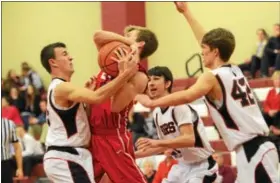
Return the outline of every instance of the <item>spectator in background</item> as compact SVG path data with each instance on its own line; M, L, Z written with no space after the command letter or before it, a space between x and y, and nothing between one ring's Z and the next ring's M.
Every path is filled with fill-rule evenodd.
M23 123L18 109L14 106L12 106L10 101L8 97L4 96L3 98L2 96L2 109L1 107L2 114L2 118L6 118L13 121L14 122L16 126L20 126L24 124Z
M217 162L219 169L218 168L218 173L222 178L222 183L234 183L236 179L236 176L233 170L230 166L226 165L224 165L224 161L222 153L218 152L217 152L212 155L214 160Z
M156 172L154 169L154 163L153 161L149 159L145 159L143 163L143 172L145 176L148 183L153 183L153 180L155 176Z
M148 135L147 130L148 128L145 119L140 113L136 112L134 112L134 106L129 113L129 118L128 129L130 129L132 133L133 144L135 145L136 141L141 137L147 137Z
M41 79L37 72L36 72L33 70L32 69L27 62L24 62L21 64L22 74L24 76L25 84L26 89L29 85L33 85L35 87L36 91L36 92L40 93L40 94L44 92L44 87Z
M16 74L15 70L12 69L8 71L7 76L3 83L4 90L6 93L10 93L8 92L10 91L12 87L16 87L17 88L21 91L24 91L25 90L23 80L21 80L21 78Z
M261 69L262 77L268 77L269 73L268 72L269 67L271 66L275 67L275 70L280 70L280 24L275 24L273 29L274 35L269 39L264 51L264 55L261 64Z
M16 133L15 125L12 121L5 118L1 118L1 136L2 134L1 143L1 182L4 183L13 183L13 172L14 172L12 164L13 164L13 160L10 145L12 144L14 148L17 167L16 174L19 178L23 178L22 159L22 153L20 145L17 138Z
M25 101L24 97L21 96L19 92L17 87L13 87L10 89L9 96L11 101L11 105L16 106L20 113L24 111L25 109Z
M268 38L268 36L267 32L263 29L258 29L257 31L258 41L255 46L254 49L252 56L252 57L245 60L245 63L239 65L240 69L244 72L245 71L250 71L251 77L254 78L256 77L256 73L258 69L259 71L261 64L261 59L263 55L265 46L266 46Z
M28 133L32 135L36 140L37 138L37 137L41 135L43 126L46 121L47 102L46 100L41 100L40 103L40 107L41 113L40 115L36 117L34 116L30 116L29 121L29 128Z
M37 94L35 89L34 86L30 85L29 84L27 88L26 99L26 104L25 111L27 111L35 115L36 116L40 115L41 112L39 104L40 100L40 96Z
M40 115L41 112L39 104L40 100L40 96L39 95L35 93L35 90L33 86L31 85L30 84L27 88L26 94L25 97L25 103L26 103L24 112L22 113L21 114L24 124L26 132L27 130L28 132L29 124L29 118L32 116L36 116Z
M169 172L173 165L178 163L177 160L175 160L172 156L173 149L169 149L165 151L164 154L166 156L165 160L160 163L154 178L153 183L161 183L163 179L167 177Z
M269 127L270 126L279 126L280 120L280 71L275 71L272 77L274 83L274 87L269 91L267 96L264 102L264 117Z
M43 158L43 154L44 152L40 143L41 142L36 141L30 134L26 133L26 132L23 127L17 127L16 132L20 143L22 148L23 166L24 175L30 176L31 174L32 168L38 163L42 163Z

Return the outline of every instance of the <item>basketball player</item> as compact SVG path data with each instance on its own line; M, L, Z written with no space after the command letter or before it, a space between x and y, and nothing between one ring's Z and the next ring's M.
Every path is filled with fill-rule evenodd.
M97 104L102 102L114 94L117 90L121 88L125 82L133 76L137 72L138 67L133 56L129 63L125 58L123 63L119 63L120 67L120 75L113 81L95 91L73 85L70 81L74 71L72 62L73 58L68 54L65 43L58 43L60 42L46 45L41 52L41 62L44 67L50 74L52 78L48 91L47 98L48 102L47 107L47 121L49 125L49 128L46 141L47 148L47 152L44 157L44 168L47 175L51 180L52 182L65 183L75 182L76 183L94 183L94 178L91 153L85 148L88 146L90 139L90 130L87 117L83 103Z
M136 144L138 149L135 153L137 158L159 154L168 148L174 148L174 157L178 160L178 164L173 166L170 171L167 178L163 180L163 183L198 183L207 182L209 183L214 182L217 176L216 174L218 167L212 156L213 150L207 138L204 126L196 111L190 105L182 104L184 105L172 106L162 108L158 107L153 110L153 117L155 122L158 135L160 140L156 140L145 138L140 138ZM149 70L148 73L149 77L148 90L150 97L154 99L169 95L172 89L173 77L171 71L166 67L157 66Z
M186 3L182 2L176 2L177 10L185 16L202 48L202 54L204 65L212 71L201 74L196 83L187 90L176 92L170 95L152 101L148 96L142 95L137 97L138 101L147 107L163 107L171 105L178 105L191 102L205 96L206 101L210 114L216 125L228 149L236 152L238 176L237 180L241 183L278 183L279 178L277 174L278 158L275 146L266 139L269 130L265 122L247 81L240 69L236 66L227 63L235 47L235 40L233 34L228 30L221 28L213 29L205 34L201 26L189 11Z
M126 129L129 111L130 111L133 104L133 100L137 94L145 92L148 80L145 69L139 65L139 71L109 100L100 105L92 105L91 108L90 121L92 128L92 151L94 162L94 167L95 181L99 183L105 171L113 183L141 183L146 182L145 178L141 171L136 165L135 160L132 138L130 132ZM104 31L95 32L94 41L99 50L103 45L112 41L119 41L131 46L135 56L140 60L144 59L153 53L157 48L158 43L156 37L153 32L145 28L133 26L130 26L125 29L125 37L115 33ZM101 71L97 77L97 88L111 82L112 77ZM116 61L122 61L128 54L126 50L120 50L116 52L117 56Z

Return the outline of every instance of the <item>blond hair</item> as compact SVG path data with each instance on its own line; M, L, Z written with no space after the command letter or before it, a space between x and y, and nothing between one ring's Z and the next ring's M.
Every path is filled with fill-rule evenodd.
M274 71L274 72L271 78L274 80L279 79L280 79L280 71Z

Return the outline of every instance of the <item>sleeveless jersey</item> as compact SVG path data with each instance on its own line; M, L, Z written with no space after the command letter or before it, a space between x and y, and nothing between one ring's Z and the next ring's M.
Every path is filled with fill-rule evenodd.
M57 85L65 81L58 78L54 78L50 84L47 95L47 120L49 127L46 139L46 146L65 146L78 147L88 145L90 138L90 130L87 116L84 105L81 103L75 103L68 108L62 107L55 103L54 95L54 91Z
M220 133L226 145L230 151L234 150L238 146L251 139L258 135L264 136L268 134L269 130L266 124L255 98L249 85L247 81L239 67L228 64L216 69L211 71L217 79L221 87L222 91L223 97L222 101L213 101L207 97L204 97L207 99L205 100L212 118Z

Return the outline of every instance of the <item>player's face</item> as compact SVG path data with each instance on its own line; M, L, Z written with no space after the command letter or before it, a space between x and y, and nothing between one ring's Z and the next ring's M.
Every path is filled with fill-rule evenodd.
M63 72L65 72L71 74L74 72L73 64L72 61L73 59L69 54L66 49L67 48L59 47L58 47L54 49L55 55L55 60L54 58L56 66Z
M158 98L163 96L166 92L168 87L166 82L165 81L163 76L149 76L148 88L149 94L151 98Z
M202 49L202 53L201 53L204 66L208 68L212 68L210 67L212 66L214 62L217 57L216 49L211 50L209 46L205 44L202 44L201 47Z

